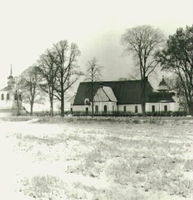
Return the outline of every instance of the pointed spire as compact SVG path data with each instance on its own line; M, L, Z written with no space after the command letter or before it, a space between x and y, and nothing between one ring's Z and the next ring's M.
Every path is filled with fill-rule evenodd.
M12 65L11 63L10 71L10 75L8 77L8 84L7 82L8 86L13 86L14 82L14 79L12 75Z
M11 65L10 72L10 76L12 76L12 63Z

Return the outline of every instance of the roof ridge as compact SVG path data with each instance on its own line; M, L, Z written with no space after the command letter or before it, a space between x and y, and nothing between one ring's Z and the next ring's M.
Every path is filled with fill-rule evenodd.
M120 82L138 82L143 80L122 80L124 81L120 80L122 81L96 81L93 83L107 83L118 82L122 83ZM81 81L83 82L79 82L82 83L92 83L92 81ZM147 82L148 82L148 81L147 80Z

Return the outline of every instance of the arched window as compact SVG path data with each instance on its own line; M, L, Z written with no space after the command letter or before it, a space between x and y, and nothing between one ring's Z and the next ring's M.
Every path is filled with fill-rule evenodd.
M124 112L126 112L126 106L124 106Z
M86 110L86 115L88 115L88 107L86 107L85 112Z
M1 94L1 100L4 100L4 94Z
M107 105L104 105L104 113L107 113Z
M95 105L95 113L98 113L98 105Z
M8 92L7 94L7 100L11 99L10 98L10 94Z
M86 105L89 105L90 103L89 99L87 97L84 101L85 106Z
M155 112L155 105L152 105L152 112Z
M164 111L167 112L168 110L167 105L164 105Z
M135 106L135 113L138 113L138 106Z

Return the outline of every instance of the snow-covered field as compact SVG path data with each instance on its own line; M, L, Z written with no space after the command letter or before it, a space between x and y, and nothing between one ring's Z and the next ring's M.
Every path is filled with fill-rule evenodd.
M56 200L60 199L74 200L78 199L87 200L155 200L159 199L164 200L193 199L193 120L186 120L182 123L149 123L138 124L124 122L98 121L78 121L62 123L39 123L35 120L27 121L4 121L0 120L0 154L1 158L0 167L0 199L19 200Z

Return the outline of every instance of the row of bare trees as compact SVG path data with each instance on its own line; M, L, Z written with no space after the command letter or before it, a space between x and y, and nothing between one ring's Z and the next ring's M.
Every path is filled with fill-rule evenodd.
M31 116L33 113L33 106L36 101L40 102L43 100L43 96L46 96L41 92L47 93L49 98L50 106L50 115L53 116L54 110L54 99L60 100L60 110L61 116L64 116L64 110L65 94L78 79L80 75L82 75L78 68L77 59L80 54L80 51L77 45L73 43L69 44L65 39L53 45L52 48L46 50L46 52L42 54L36 64L31 67L27 68L21 75L18 82L19 87L22 92L23 99L30 104L31 109L30 110Z

